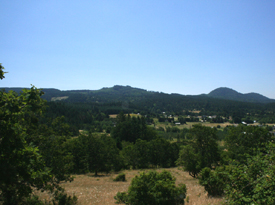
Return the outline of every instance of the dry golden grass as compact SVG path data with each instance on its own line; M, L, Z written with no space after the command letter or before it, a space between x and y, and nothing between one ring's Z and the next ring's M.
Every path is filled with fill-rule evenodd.
M198 114L202 111L198 110L192 110L194 111L189 110L189 112L194 113L196 113Z
M131 117L140 117L143 115L137 114L130 114ZM113 114L108 116L111 118L116 118L117 116L117 114ZM126 115L127 117L127 114Z
M216 126L220 125L220 127L225 128L227 126L232 126L232 124L228 122L222 123L217 123L201 122L186 122L186 124L178 125L173 125L170 123L156 123L156 128L163 127L165 130L165 127L171 126L175 126L179 128L180 129L186 128L188 129L192 128L192 126L196 124L200 124L204 126L211 127L218 127Z
M228 122L222 123L209 123L205 122L207 123L200 123L204 126L211 127L217 127L219 125L224 128L224 127L228 126L232 126L232 124Z
M125 170L126 178L127 182L114 182L113 180L119 173L114 173L107 175L100 175L99 177L95 177L91 174L83 175L76 175L74 181L70 183L64 183L63 185L65 188L67 193L71 195L75 194L78 198L78 205L114 205L115 201L114 197L118 191L127 191L133 177L137 175L141 172L147 170ZM170 168L164 170L171 171L172 175L176 177L176 184L184 183L187 187L187 196L189 199L189 203L185 200L187 205L205 205L209 204L214 205L223 203L223 198L218 198L208 197L203 187L198 184L198 180L191 177L188 173L178 169L179 168ZM40 194L41 197L45 199L49 197L44 194ZM156 170L160 172L165 169Z
M52 96L51 101L55 101L64 100L70 97L68 96L64 96L62 97L53 97Z

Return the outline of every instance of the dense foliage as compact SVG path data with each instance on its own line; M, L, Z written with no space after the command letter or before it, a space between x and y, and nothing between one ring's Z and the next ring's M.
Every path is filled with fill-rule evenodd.
M0 177L0 201L5 205L22 204L27 202L32 193L33 189L44 191L46 190L58 196L71 202L76 200L76 198L68 198L64 191L58 184L62 181L67 181L73 179L68 175L66 175L65 168L67 165L65 160L63 164L53 163L57 161L44 152L40 152L38 144L38 140L33 140L36 138L43 138L43 134L39 128L39 120L44 109L45 102L41 98L43 92L33 87L29 90L23 90L20 95L12 91L7 93L3 91L0 92ZM55 157L58 158L59 163L65 158L56 153ZM3 68L1 65L1 79L3 79ZM58 164L58 168L54 166ZM54 150L50 145L48 148L52 148ZM58 152L59 148L55 151ZM57 196L56 200L59 200Z
M80 135L78 138L74 138L67 141L65 147L68 152L72 154L72 158L73 166L71 172L74 173L81 173L94 172L96 176L99 171L108 173L112 170L117 171L123 167L122 160L119 154L119 150L116 146L115 142L112 138L105 136Z
M147 173L143 172L138 176L133 179L129 188L127 192L118 192L115 198L119 203L123 203L133 205L148 205L146 204L155 205L169 205L184 204L184 200L186 196L186 190L187 192L186 185L182 184L176 187L175 183L175 179L170 172L165 171L158 173L155 171L151 171Z
M230 128L229 134L226 138L227 145L227 149L224 153L224 161L227 164L222 164L214 169L204 168L200 173L200 184L204 186L209 195L215 196L216 195L224 195L226 198L227 204L274 204L274 187L275 189L274 172L275 168L274 163L275 157L274 136L269 133L267 128L253 127L239 126Z
M240 125L237 127L230 127L227 135L225 139L226 145L228 151L227 153L231 159L237 160L241 162L245 162L247 158L247 155L253 155L256 148L263 148L267 142L269 142L272 140L273 136L268 130L260 127L254 126L246 126Z
M136 142L137 139L145 140L149 141L155 138L156 138L156 133L153 129L148 127L146 123L146 121L144 117L130 117L130 114L126 117L122 111L117 117L117 123L115 127L113 128L112 133L112 137L117 140L118 146L123 141L132 142Z
M225 166L219 166L214 170L213 170L208 167L203 168L201 172L200 171L199 182L205 189L206 192L207 190L208 195L213 196L222 196L226 187L226 182L228 182L229 181L228 170L225 170L229 167Z
M51 182L50 170L45 165L45 163L40 154L38 148L30 144L28 144L26 140L27 134L33 127L28 122L35 123L37 115L39 115L43 106L43 100L40 98L41 92L33 87L30 91L24 90L20 96L13 92L6 93L4 92L0 92L0 140L0 199L5 204L16 204L21 201L24 197L28 197L32 191L31 187L35 187L39 189L47 189L47 182Z
M182 165L187 172L193 177L197 177L199 173L203 168L207 167L211 168L217 164L220 159L220 155L218 147L217 140L216 130L209 127L198 125L194 125L189 132L189 136L192 140L189 141L188 145L184 146L181 150L177 162L178 165Z
M275 166L274 162L275 158L275 147L273 143L267 144L266 148L262 151L258 152L258 154L254 156L248 158L246 163L242 164L232 165L229 173L228 174L228 179L225 190L226 196L228 200L228 204L275 204L275 181L274 177L275 171Z

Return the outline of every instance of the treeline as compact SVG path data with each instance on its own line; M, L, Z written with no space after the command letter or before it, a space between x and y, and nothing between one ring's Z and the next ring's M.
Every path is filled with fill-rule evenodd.
M47 102L47 108L45 113L46 119L52 120L55 118L64 116L64 122L70 125L71 132L76 136L79 130L89 130L92 132L100 132L104 130L110 133L114 124L114 120L109 118L109 114L117 114L121 112L128 113L139 113L144 116L146 116L146 123L148 124L153 123L153 118L158 118L159 122L168 122L175 123L174 117L164 117L162 113L163 112L155 113L151 111L147 113L146 111L140 109L130 108L123 108L121 102L104 104L92 103L70 103L60 101L62 102ZM215 123L222 123L227 121L237 123L244 121L249 124L255 121L262 123L274 123L275 121L272 105L260 105L263 106L269 106L268 110L242 108L237 106L229 111L225 108L223 111L224 115L219 115L223 112L205 112L203 108L200 114L182 110L177 112L167 111L165 114L174 116L178 113L178 122L184 124L187 122L197 122L200 120L197 116L201 116L203 120ZM215 115L215 118L208 118L209 114ZM250 104L255 106L255 104Z
M80 135L79 137L67 140L64 146L64 153L70 153L72 159L71 164L72 162L71 172L76 174L92 172L96 175L100 172L108 173L112 171L119 171L123 169L158 168L156 167L174 167L178 157L179 147L176 143L171 143L165 139L157 138L150 141L142 140L138 139L135 143L124 142L121 150L116 145L116 141L112 138L105 135L100 136L84 135Z
M221 99L211 98L206 95L191 96L187 96L176 94L169 94L154 92L149 92L145 90L129 87L131 86L115 86L112 88L106 88L96 91L83 90L75 91L61 91L54 89L45 89L45 98L49 103L52 97L68 96L68 98L61 101L62 105L66 104L73 107L77 105L80 107L84 107L89 105L93 107L97 107L99 110L107 115L112 114L117 114L122 111L126 113L139 113L143 115L149 115L158 117L163 112L178 116L185 115L195 116L196 114L190 111L196 110L200 111L199 115L213 116L212 115L222 116L226 118L232 117L237 122L248 116L261 123L274 123L275 103L271 103L267 104L243 102ZM19 93L20 88L13 88ZM54 106L50 102L49 107ZM62 114L66 117L67 114Z
M165 167L172 167L176 166L175 162L178 157L180 147L178 143L173 143L157 136L157 132L146 125L146 118L142 117L133 117L120 113L117 117L115 126L111 132L111 136L89 133L85 134L81 134L77 137L71 138L72 134L69 130L68 124L64 123L63 118L58 118L54 119L51 125L39 124L36 133L39 137L32 135L27 138L28 142L34 144L39 148L40 152L44 158L47 167L52 167L52 171L57 174L61 171L67 175L74 174L80 174L92 172L96 175L100 172L108 173L112 171L118 171L124 169L150 168Z

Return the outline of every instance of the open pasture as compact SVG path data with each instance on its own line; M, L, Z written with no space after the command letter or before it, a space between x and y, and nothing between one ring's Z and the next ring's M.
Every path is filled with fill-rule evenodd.
M103 174L96 177L92 174L80 175L76 175L74 181L70 183L65 183L61 186L65 187L67 193L71 195L75 194L78 198L78 205L103 205L101 204L109 205L114 205L115 201L114 197L118 191L127 191L132 179L141 172L147 170L127 170L123 171L126 175L126 182L114 182L113 180L119 173L112 173L107 175ZM191 177L188 173L181 170L177 168L170 168L164 170L170 171L175 178L176 176L176 184L184 183L187 187L187 196L188 200L184 199L187 205L205 205L209 204L214 205L223 203L223 199L218 197L208 197L203 187L198 184L198 180ZM40 196L47 201L50 197L43 193L40 193ZM165 169L158 169L159 173L160 172Z

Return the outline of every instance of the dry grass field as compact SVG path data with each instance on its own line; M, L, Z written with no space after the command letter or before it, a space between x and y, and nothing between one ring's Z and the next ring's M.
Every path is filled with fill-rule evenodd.
M141 117L143 115L137 114L130 114L131 117ZM111 118L116 118L117 116L117 114L113 114L108 116Z
M165 127L171 126L175 126L179 128L180 129L186 128L188 129L192 128L193 125L198 124L202 124L203 126L212 127L217 127L219 124L221 128L223 128L227 126L229 126L233 125L228 122L224 123L215 123L203 122L205 123L199 122L186 122L186 124L180 125L173 125L170 123L156 123L156 126L154 127L158 128L161 127L165 129Z
M51 101L57 101L64 100L69 98L69 96L65 96L61 97L53 97L52 96Z
M78 205L114 205L115 203L114 197L118 191L127 191L131 181L133 177L137 175L141 172L147 170L125 170L126 178L127 182L114 182L113 180L119 173L114 173L107 175L100 175L96 177L92 174L80 175L76 175L74 181L70 183L65 183L61 186L64 186L68 194L72 195L75 194L78 198ZM223 203L223 198L218 198L208 197L203 187L198 184L198 180L191 177L188 173L178 169L179 168L170 168L164 170L170 171L175 178L176 176L176 184L182 183L186 184L187 188L187 197L189 202L185 201L187 205L214 205ZM48 199L49 197L44 194L40 194L41 198ZM158 169L160 172L164 169Z

